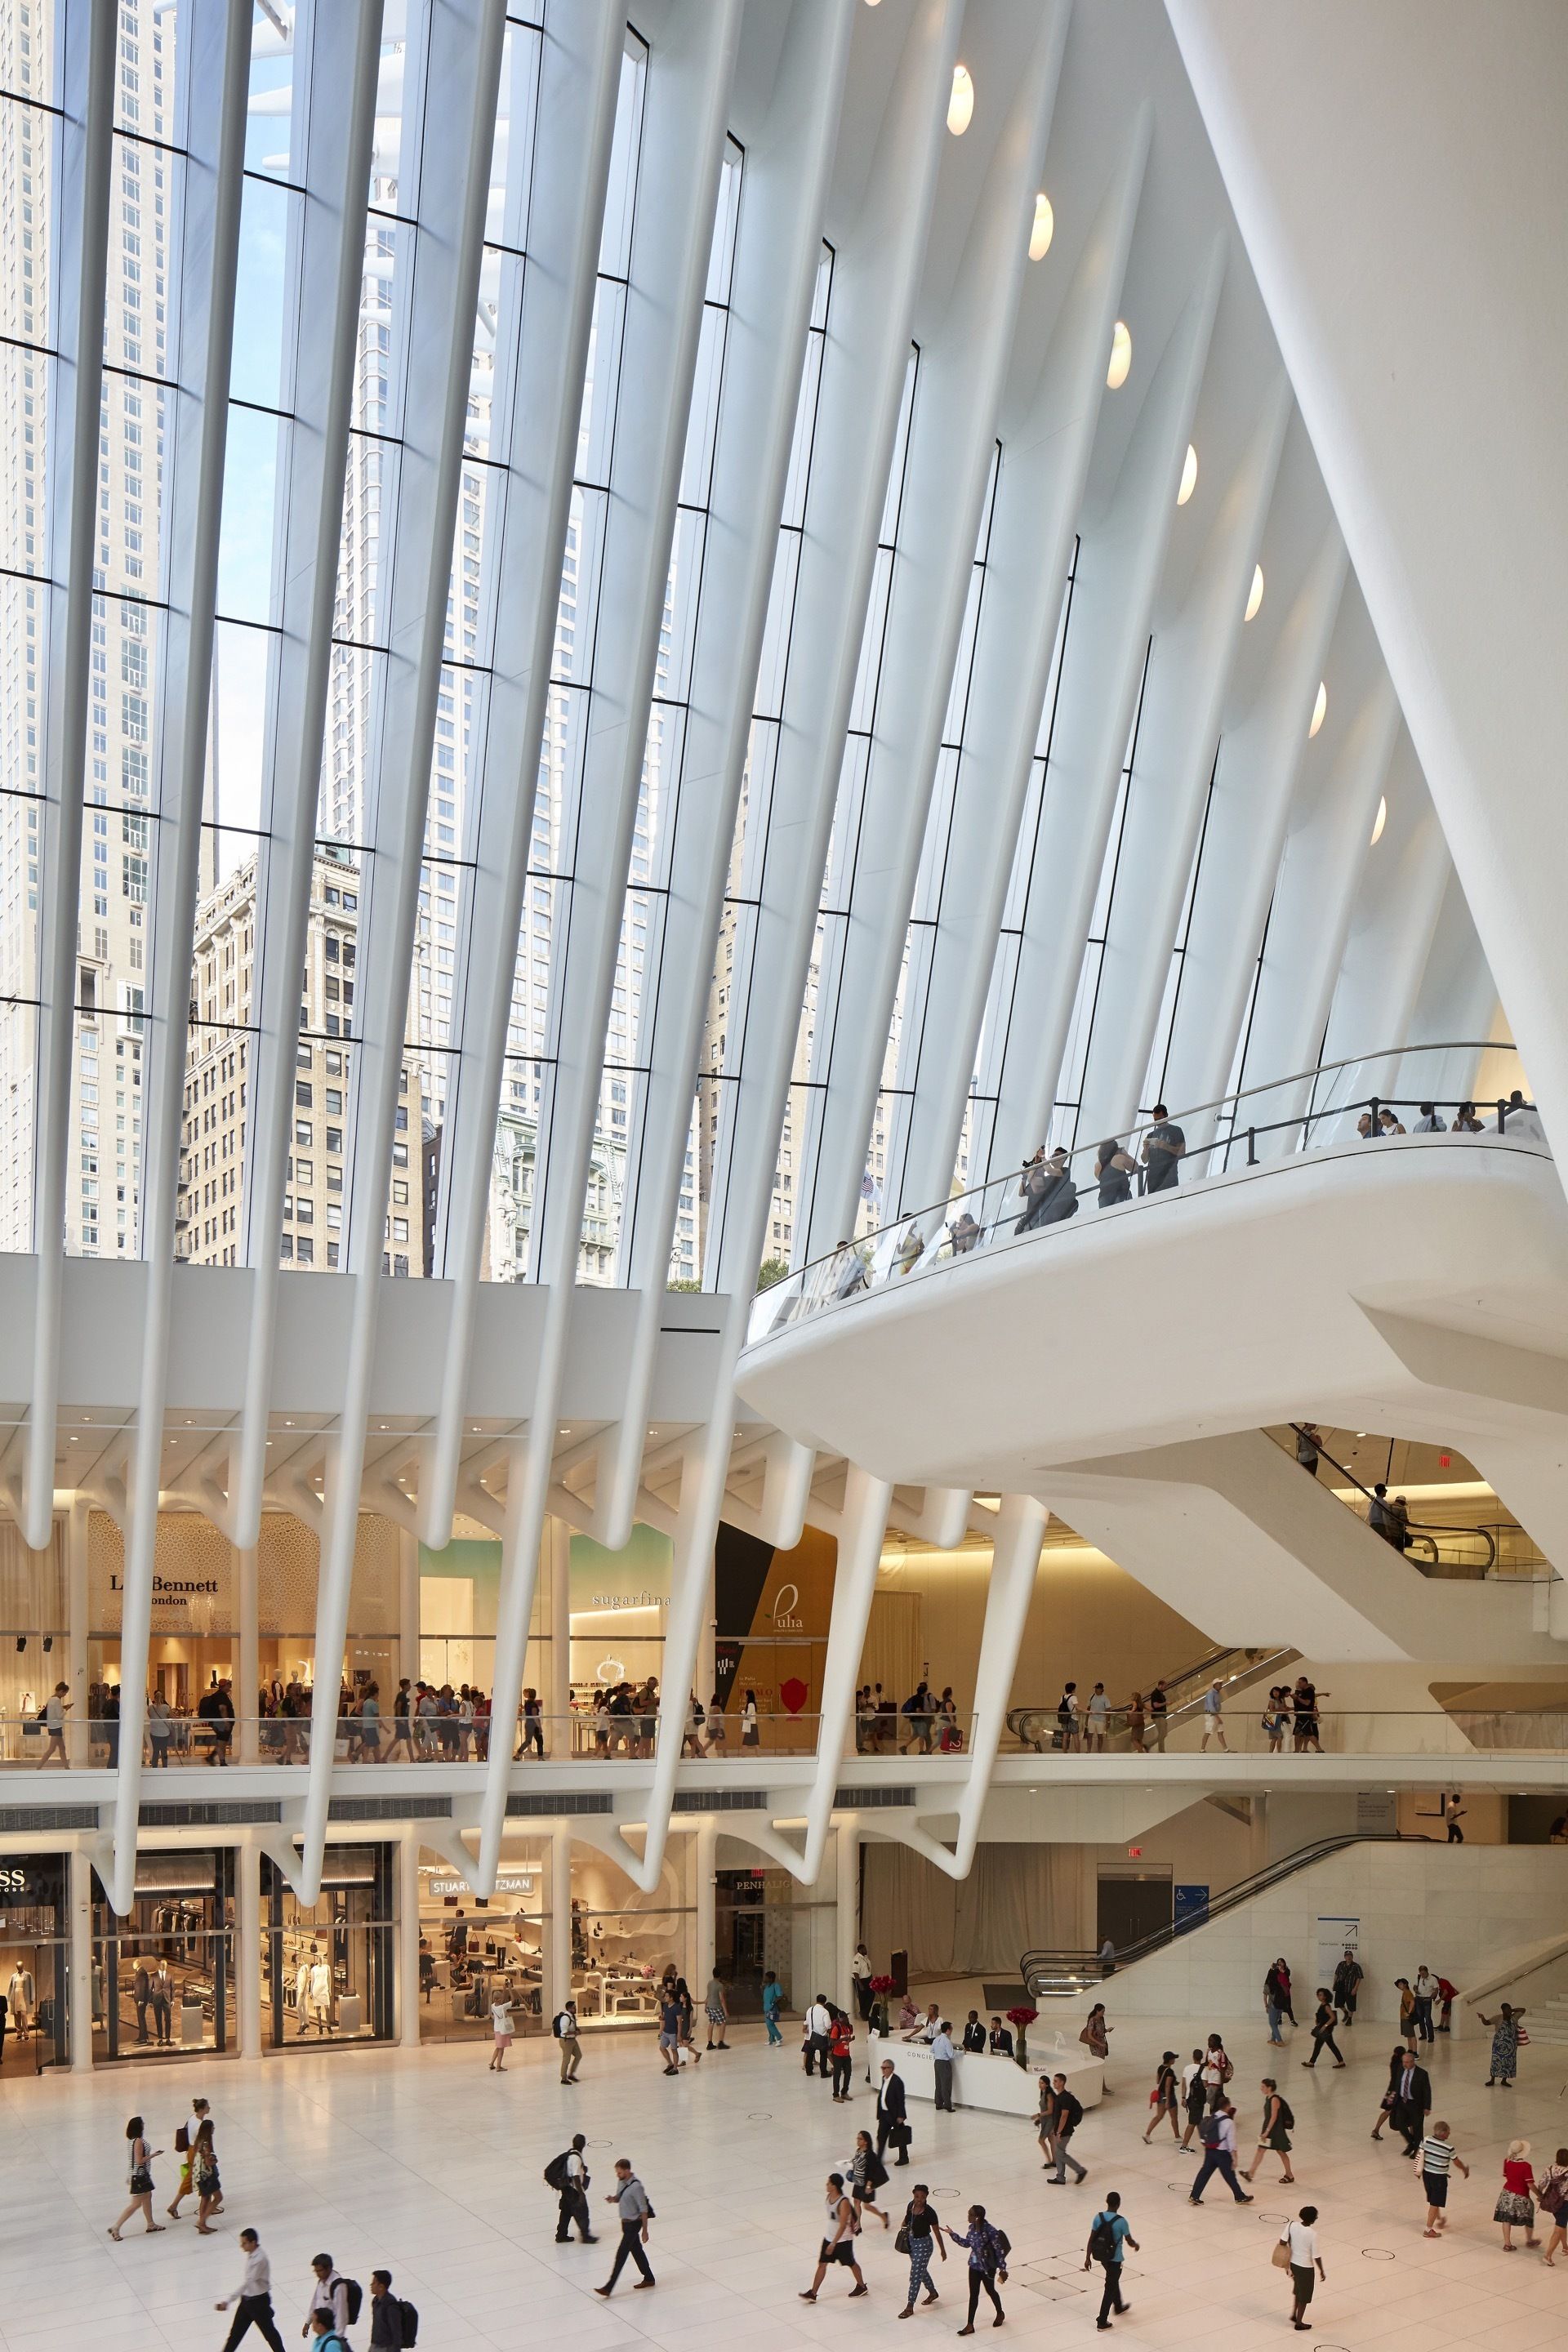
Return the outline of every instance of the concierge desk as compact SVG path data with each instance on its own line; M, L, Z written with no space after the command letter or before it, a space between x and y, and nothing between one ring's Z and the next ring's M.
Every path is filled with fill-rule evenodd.
M1102 2062L1089 2056L1080 2044L1057 2051L1054 2033L1030 2037L1026 2069L1005 2057L958 2051L953 2062L954 2105L1032 2117L1038 2109L1040 2074L1064 2073L1069 2088L1086 2110L1098 2105L1103 2095ZM879 2082L881 2061L891 2056L910 2099L934 2099L934 2067L928 2044L870 2034L868 2057L873 2087Z

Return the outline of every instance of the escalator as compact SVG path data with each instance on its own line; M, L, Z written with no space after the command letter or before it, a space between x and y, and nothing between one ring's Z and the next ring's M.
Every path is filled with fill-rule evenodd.
M1301 1654L1294 1648L1215 1646L1176 1674L1163 1677L1168 1700L1167 1732L1201 1713L1205 1694L1217 1677L1226 1700L1268 1674L1295 1662ZM1029 1704L1009 1709L1005 1718L1008 1732L1019 1747L1043 1752L1059 1745L1060 1738L1057 1702L1047 1705ZM1127 1751L1131 1745L1124 1710L1113 1707L1109 1719L1107 1751ZM1152 1745L1152 1732L1146 1736L1144 1747Z

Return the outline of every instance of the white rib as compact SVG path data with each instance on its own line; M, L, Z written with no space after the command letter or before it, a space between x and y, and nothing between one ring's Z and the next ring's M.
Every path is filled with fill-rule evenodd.
M75 1001L102 379L102 349L116 78L117 11L68 0L59 11L55 79L63 109L52 162L54 211L51 310L56 351L55 416L71 415L70 436L50 434L48 495L48 687L44 745L43 874L37 1027L33 1238L37 1257L32 1382L22 1487L24 1539L36 1551L51 1539L58 1393L70 1095L75 1055Z
M342 1255L353 1286L346 1371L318 1586L310 1763L302 1830L302 1899L315 1900L328 1823L338 1692L346 1636L399 1084L470 374L473 329L485 227L505 21L503 0L428 0L428 13L409 37L400 184L417 188L417 228L400 232L406 242L395 279L394 354L402 362L395 410L402 426L395 487L384 509L378 625L384 614L386 656L378 672L370 740L376 788L372 851L362 882L362 919L353 1071L352 1180Z
M177 360L165 471L163 590L167 602L157 734L159 818L153 913L152 1023L144 1057L142 1252L147 1266L140 1389L131 1477L121 1644L121 1745L115 1811L113 1908L123 1916L132 1908L169 1349L194 932L200 880L203 808L242 191L252 11L245 0L229 0L186 21L176 139L186 152L170 275Z
M271 604L280 628L270 651L262 760L269 788L267 834L258 845L253 1040L244 1203L245 1255L252 1286L244 1407L229 1484L236 1543L248 1549L259 1535L276 1334L281 1212L292 1129L295 1071L354 377L382 24L382 0L300 0L294 22L292 177L304 192L292 206L287 262L282 404L295 418L279 462Z

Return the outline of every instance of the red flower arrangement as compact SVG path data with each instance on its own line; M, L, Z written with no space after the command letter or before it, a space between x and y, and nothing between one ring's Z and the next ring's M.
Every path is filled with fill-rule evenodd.
M1007 2011L1007 2020L1016 2030L1016 2063L1021 2067L1027 2067L1027 2030L1036 2021L1038 2015L1037 2008L1025 2004L1021 2004Z
M869 1980L869 1988L872 1992L878 1994L884 1994L894 1990L894 1978L889 1974L872 1975Z

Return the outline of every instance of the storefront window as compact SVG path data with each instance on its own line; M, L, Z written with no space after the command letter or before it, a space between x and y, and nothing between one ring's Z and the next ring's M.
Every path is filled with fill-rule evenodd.
M94 1903L94 2055L110 2060L200 2049L223 2052L235 2047L232 1849L191 1849L138 1855L132 1911L121 1919L101 1897Z
M657 2024L660 1982L668 1969L689 1979L696 1911L689 1881L689 1855L684 1851L666 1862L661 1887L647 1895L608 1858L584 1847L574 1853L572 1867L572 1985L581 2025L585 2030L615 2026ZM705 1985L691 1984L692 1996L700 2011Z
M273 2047L389 2039L394 2030L395 1929L393 1847L387 1843L327 1847L317 1904L304 1906L268 1857L262 1859L263 1945L261 1983L263 2040Z
M41 2072L45 2066L68 2063L66 1917L66 1858L60 1854L0 1856L0 1996L5 2005L0 2023L0 2077Z
M547 1849L531 1845L504 1853L493 1898L476 1898L450 1866L426 1852L420 1864L420 1967L419 2008L421 2039L435 2041L480 2039L491 2034L491 2003L504 1999L511 2003L514 2032L524 2034L543 2032L544 1893L548 1883Z

